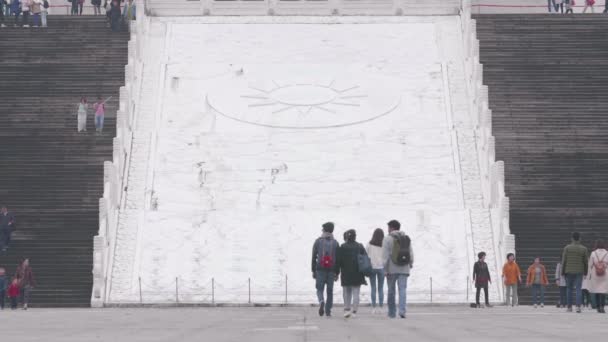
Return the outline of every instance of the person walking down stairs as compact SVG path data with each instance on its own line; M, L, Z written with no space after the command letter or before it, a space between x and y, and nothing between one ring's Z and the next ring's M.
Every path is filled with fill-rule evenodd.
M537 306L544 307L544 296L545 288L548 284L548 279L545 267L540 261L540 257L534 258L534 263L528 268L526 282L527 287L532 287L532 297L534 304L534 308L537 308Z
M511 305L513 307L518 305L518 284L521 283L521 271L518 265L515 261L515 256L512 252L507 255L507 261L504 265L503 268L502 276L505 287L506 295L505 293L506 304L507 306Z
M21 301L23 305L23 309L26 310L28 309L30 294L35 285L34 275L31 267L28 258L25 258L20 264L17 268L15 276L19 283L21 297Z
M566 14L570 13L573 14L573 8L575 5L575 0L563 0L565 1L566 13Z
M487 264L485 261L486 253L481 251L478 255L478 261L474 264L473 275L473 281L475 285L476 289L476 307L481 309L480 300L480 293L483 288L485 299L485 303L486 307L490 308L488 289L488 284L491 284L491 278Z
M5 252L9 246L11 240L11 236L16 227L16 220L14 215L8 211L7 207L3 205L0 210L0 240L2 252Z
M92 0L92 4L94 9L94 15L101 15L101 0Z
M69 0L71 3L71 15L78 15L78 1L80 0Z
M103 130L104 121L105 113L105 101L103 101L101 95L100 97L99 95L98 100L94 105L95 115L95 122L96 132L101 134Z
M85 132L87 131L86 126L87 114L88 106L86 97L82 97L78 106L77 118L78 122L78 132Z
M11 0L10 5L10 12L12 17L13 15L14 19L14 27L16 27L20 25L19 20L19 18L21 14L21 5L19 1L20 0Z
M45 28L48 26L47 23L48 10L50 6L48 0L43 0L42 11L41 13L42 27Z
M588 265L589 268L588 273L588 288L589 292L595 295L596 308L599 313L605 313L605 306L606 296L608 293L608 251L606 248L604 240L597 240L595 243L595 249L591 254Z

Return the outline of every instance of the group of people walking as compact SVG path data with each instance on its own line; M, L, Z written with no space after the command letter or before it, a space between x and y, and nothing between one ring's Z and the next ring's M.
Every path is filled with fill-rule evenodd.
M551 13L553 12L557 13L561 12L563 14L565 9L565 13L574 13L573 9L576 4L576 0L547 0L548 12ZM581 0L585 5L582 13L586 13L589 8L592 14L595 10L594 5L596 4L596 0ZM608 13L608 0L606 0L605 3L603 13Z
M131 20L135 20L136 16L136 3L132 0L103 0L103 7L108 21L113 31L120 31L124 22ZM85 2L85 0L68 0L71 4L71 15L82 15ZM102 0L91 0L91 4L95 15L102 15ZM121 11L121 4L124 3L124 7Z
M604 240L596 240L593 252L589 254L587 248L582 245L580 233L576 232L572 234L572 242L564 248L560 262L556 265L555 282L560 290L560 299L557 306L561 308L566 308L568 312L573 312L573 306L576 305L576 312L580 313L586 297L593 298L598 313L605 313L605 303L608 292L608 253ZM526 286L531 288L534 308L544 307L544 295L545 289L549 284L546 267L541 263L541 258L537 257L528 268L526 274ZM518 305L518 285L522 283L522 273L513 253L509 253L502 270L502 278L505 290L505 305L514 306ZM480 307L480 291L484 290L486 307L491 307L488 295L488 285L491 281L489 270L485 260L486 253L480 252L473 271L473 280L477 288L476 297L476 307ZM591 293L595 297L590 297Z
M105 104L111 97L105 100L103 100L101 96L97 96L97 101L93 105L96 131L99 135L103 133L103 128L105 116ZM88 111L90 106L89 105L86 97L82 97L77 107L77 128L79 133L87 131L87 117Z
M333 237L334 225L331 221L322 225L322 236L315 240L313 247L311 267L312 275L316 282L317 295L319 306L319 315L331 317L333 305L333 283L340 279L343 292L345 318L356 317L360 301L360 291L362 285L367 285L366 277L371 283L373 313L380 313L383 307L384 295L384 281L386 277L388 289L387 303L388 309L388 317L393 318L399 317L406 318L406 298L407 281L413 266L414 257L410 238L401 231L401 224L396 220L391 220L388 224L388 234L385 238L383 230L379 228L375 230L369 243L365 247L357 241L357 232L353 229L347 230L344 234L344 242L341 246ZM397 305L397 294L399 299Z
M10 301L10 308L16 310L20 301L23 309L27 311L31 292L36 285L33 272L28 258L24 258L19 264L16 269L15 275L9 280L6 274L6 270L0 266L0 309L4 310L6 302L7 294Z
M47 16L50 5L48 0L0 0L0 27L6 27L5 21L8 19L4 17L14 17L13 25L16 27L20 26L23 27L47 27Z

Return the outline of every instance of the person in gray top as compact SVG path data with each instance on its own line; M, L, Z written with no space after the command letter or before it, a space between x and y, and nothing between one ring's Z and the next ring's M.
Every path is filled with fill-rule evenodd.
M414 256L410 239L406 234L400 231L401 225L397 220L391 220L388 224L388 235L383 242L383 253L384 267L387 279L388 291L387 301L388 307L388 315L391 319L396 317L396 290L398 290L399 296L399 317L406 318L407 281L414 263Z

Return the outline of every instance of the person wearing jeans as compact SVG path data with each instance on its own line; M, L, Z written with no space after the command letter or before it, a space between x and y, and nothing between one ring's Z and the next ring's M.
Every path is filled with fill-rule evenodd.
M545 266L540 262L540 258L538 257L534 259L534 263L528 268L527 275L527 280L526 285L532 288L532 295L533 303L535 308L539 305L544 308L544 292L545 288L548 284L548 279Z
M399 298L398 314L402 319L406 319L407 303L407 280L413 267L414 255L410 238L404 233L400 231L401 225L397 220L391 220L388 224L388 235L383 242L383 252L384 268L386 272L388 292L387 301L389 318L396 318L397 313L396 300L397 291ZM400 248L395 251L394 248Z
M555 8L556 13L557 12L556 3L555 5L555 0L547 0L548 4L548 12L551 13L553 8L554 10Z
M330 317L333 304L333 286L338 276L339 269L336 262L337 258L338 243L333 237L334 224L330 221L322 225L322 235L314 242L313 247L311 265L312 273L316 283L316 290L319 306L319 315ZM327 290L327 297L324 299L324 290Z
M383 308L384 298L384 281L385 279L382 244L384 239L384 234L381 228L377 228L374 232L372 238L368 244L366 250L371 262L373 270L370 276L372 311L373 315L378 312L376 309L378 303L380 308Z
M511 305L513 307L518 305L518 284L521 283L521 272L519 267L515 261L515 255L512 253L507 253L507 261L503 267L502 277L506 292L505 297L507 306Z
M562 258L562 274L566 275L567 289L567 311L572 313L572 307L574 300L572 293L573 289L577 292L575 294L576 300L577 312L581 313L582 297L582 288L583 276L587 276L588 268L589 254L587 248L582 245L580 241L580 233L574 232L572 235L572 242L563 249Z

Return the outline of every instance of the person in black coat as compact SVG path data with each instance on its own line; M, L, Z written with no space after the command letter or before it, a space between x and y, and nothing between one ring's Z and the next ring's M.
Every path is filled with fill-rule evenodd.
M120 31L122 22L122 16L121 12L120 3L118 0L113 0L111 4L111 9L109 13L111 27L112 31Z
M486 253L481 251L478 255L478 261L474 264L473 275L473 281L475 285L476 289L476 307L479 308L481 307L480 302L480 293L482 289L484 290L485 300L486 307L491 307L489 302L488 289L488 284L491 283L491 277L489 271L488 266L485 261Z
M353 317L356 315L359 304L360 294L360 289L361 285L367 285L364 274L360 273L358 267L358 254L367 255L364 246L356 241L356 231L352 229L344 232L344 237L345 243L340 246L337 255L337 267L339 268L341 283L343 290L345 318Z

